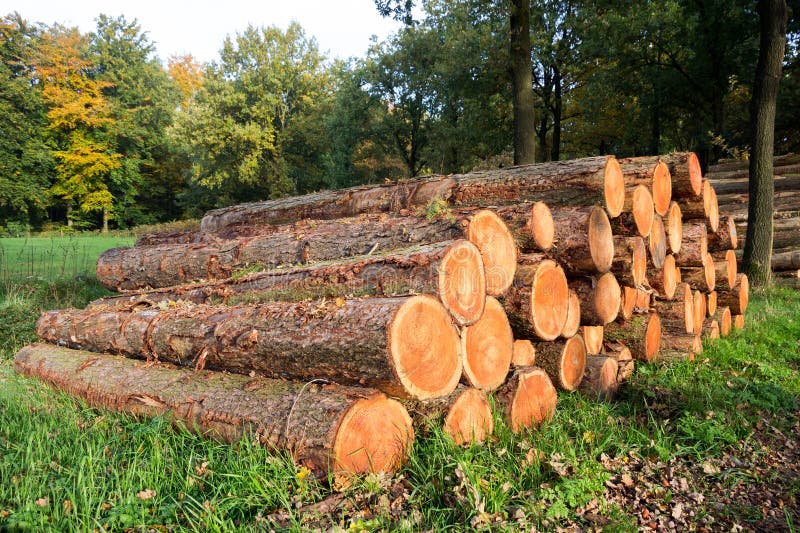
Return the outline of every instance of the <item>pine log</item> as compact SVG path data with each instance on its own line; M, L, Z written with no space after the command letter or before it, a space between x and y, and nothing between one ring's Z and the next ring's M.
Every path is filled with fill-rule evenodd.
M634 358L641 361L650 362L656 359L658 354L661 336L660 320L656 313L651 313L647 316L636 316L625 322L616 322L609 324L605 327L604 335L608 342L621 342L629 348Z
M651 228L653 219L655 215L652 197L646 186L640 185L638 186L626 188L625 202L622 215L614 220L614 234L629 236L638 235L644 237L648 236Z
M579 334L569 339L550 342L541 342L535 343L537 358L537 366L545 370L556 388L567 392L575 391L583 378L586 362L586 349L583 339Z
M679 204L673 201L670 205L665 226L665 231L667 238L670 253L677 254L681 251L683 236L683 219L681 210Z
M772 271L784 271L800 269L800 249L792 249L794 250L773 251L771 262Z
M653 199L655 211L658 215L666 215L672 196L672 181L668 165L658 158L647 157L643 158L630 158L618 160L625 180L626 187L642 185L648 189Z
M675 265L674 255L667 255L662 268L658 269L650 268L647 273L648 282L650 286L656 293L659 298L670 300L674 297L676 288L679 281L680 271Z
M581 319L581 325L596 326L602 326L615 320L619 312L621 303L621 289L614 275L607 272L598 278L592 277L577 278L570 280L569 286L577 294L580 301Z
M569 293L569 301L567 317L560 336L563 338L571 338L579 333L581 319L580 300L574 291L570 290Z
M720 335L720 329L718 321L715 319L710 318L706 318L703 323L702 330L702 336L712 340L719 339Z
M566 277L560 266L542 254L521 254L514 284L502 301L515 335L519 338L553 340L560 335L567 318L569 302L569 290Z
M719 332L722 337L726 337L730 334L732 327L732 315L728 307L720 307L715 314L715 316L719 324Z
M517 266L518 252L512 232L499 216L491 210L481 209L467 217L466 234L467 239L477 247L483 260L486 278L486 291L488 295L497 297L504 295L513 282Z
M648 237L648 248L650 255L650 264L656 269L663 268L666 256L667 240L662 217L656 216L653 220L652 228Z
M745 322L745 318L743 314L738 314L733 316L733 327L737 330L741 330L744 328Z
M707 302L705 294L696 289L693 293L693 314L694 322L693 333L700 336L703 332L703 324L706 318L707 312Z
M744 315L749 301L749 281L747 275L743 273L736 274L736 282L731 289L723 290L718 291L718 297L717 302L720 307L729 307L732 314L737 315Z
M337 191L324 191L301 196L233 206L208 212L201 222L201 231L211 234L229 226L285 223L305 218L332 219L352 216L363 213L397 213L402 209L421 208L438 199L443 199L451 206L488 206L530 200L540 200L557 205L603 205L612 217L620 213L623 205L624 183L619 165L613 155L527 165L448 176L432 176L403 180L389 184L354 187Z
M726 171L716 171L711 175L707 176L710 178L712 177L716 180L722 180L726 181L733 180L749 179L749 168ZM800 164L792 164L788 165L773 166L773 171L774 175L796 174L800 173Z
M200 232L197 230L188 230L168 232L162 232L145 234L138 238L133 246L137 247L167 244L187 244L197 242L200 237Z
M610 222L604 210L596 205L586 207L564 207L552 210L554 229L554 243L547 253L553 259L557 261L568 274L573 275L601 273L609 272L614 258L614 241Z
M661 343L661 348L663 353L674 352L678 352L686 354L697 355L703 351L701 336L693 333L675 332L671 332L662 334ZM689 360L693 360L692 356Z
M654 309L657 313L661 321L661 325L662 329L665 334L670 334L678 332L687 333L692 333L694 330L694 297L691 287L686 283L680 283L675 292L675 298L671 301L656 301L654 304Z
M647 257L647 250L644 240L638 236L632 237L614 236L614 256L611 271L615 276L620 284L628 286L638 287L646 283Z
M597 354L602 353L604 336L604 326L581 326L581 333L588 353L593 354Z
M698 267L682 267L681 274L682 281L688 283L694 288L709 292L714 290L716 286L716 268L713 259L710 254L706 254L706 260L702 266Z
M317 382L303 383L206 371L193 371L161 363L144 365L140 362L119 357L72 350L50 345L31 345L20 350L15 360L15 371L37 378L63 391L82 397L93 406L145 416L165 416L188 429L232 442L251 435L261 444L290 453L295 461L315 472L354 473L392 471L400 466L407 456L414 434L408 413L402 405L373 390Z
M680 205L684 221L699 219L706 220L712 231L717 232L719 225L719 202L716 193L708 180L703 179L703 184L702 195L698 197L684 199Z
M511 362L514 367L519 367L534 366L536 353L535 348L530 340L524 339L518 339L514 341L513 348L512 360Z
M551 211L545 202L538 201L495 208L496 212L510 228L514 234L519 250L523 252L548 251L553 246L555 230Z
M743 159L725 158L727 159L721 159L714 165L709 165L709 174L713 175L719 173L734 170L749 170L749 160ZM776 155L773 158L773 163L775 167L791 164L800 163L800 156L793 153L786 153L788 154Z
M707 243L707 247L710 252L718 252L738 248L738 234L734 218L729 216L723 216L721 220L719 227L717 231L708 233Z
M688 266L697 267L702 265L708 252L707 229L705 222L701 221L683 224L683 239L680 253L675 256L676 265L681 267Z
M695 152L683 152L659 156L661 160L665 163L669 169L672 181L672 199L678 199L688 198L700 195L702 190L702 173L700 164Z
M517 368L503 387L494 394L495 399L502 410L505 418L514 433L518 433L526 429L536 428L552 418L555 411L557 400L557 392L546 372L540 368L534 367Z
M619 367L616 359L605 355L588 355L586 358L586 366L583 378L578 389L581 393L591 398L610 400L616 396L619 384L618 379L618 375Z
M622 294L619 314L616 320L628 320L636 314L648 314L650 305L650 293L642 289L626 286L622 288Z
M712 259L714 263L715 269L716 286L720 287L721 289L730 288L735 284L738 267L737 266L737 259L734 250L727 250L723 252L718 252L711 254Z
M514 338L510 324L502 305L492 297L487 297L485 311L479 320L472 325L463 328L461 335L461 347L463 374L464 381L472 387L488 392L496 389L504 382L510 368L513 352Z
M402 402L415 422L415 426L419 426L423 423L430 425L440 425L445 433L453 439L456 445L466 445L477 442L483 442L494 433L494 425L490 403L485 392L469 387L459 386L454 392L444 397L425 401L402 400Z
M718 196L740 194L747 194L749 191L749 177L745 177L732 179L721 179L714 175L709 174L707 177L712 184ZM794 175L787 175L785 176L774 173L773 179L774 183L774 189L777 192L796 191L800 190L800 176ZM722 205L722 200L720 197L720 202Z
M617 379L619 384L630 378L635 370L635 362L629 349L623 344L619 342L610 342L605 344L602 353L616 360L618 366Z
M707 309L707 316L711 317L711 316L715 315L718 307L717 302L717 291L711 291L706 295Z
M458 333L447 311L433 296L422 295L413 297L371 298L341 302L317 301L298 303L272 302L259 305L227 308L202 305L161 309L129 310L70 310L45 312L37 323L37 333L41 339L75 348L132 356L244 373L255 372L266 376L297 379L324 378L338 383L364 385L377 388L394 396L424 400L449 394L455 389L462 372Z

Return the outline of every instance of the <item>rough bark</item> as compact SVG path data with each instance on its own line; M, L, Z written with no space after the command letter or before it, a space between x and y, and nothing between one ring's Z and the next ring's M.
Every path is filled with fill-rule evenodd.
M716 176L708 176L709 180L713 186L718 196L718 201L721 207L727 203L729 198L735 198L742 195L748 195L749 191L749 173L746 168L742 174L741 179L720 179ZM773 172L774 188L775 192L784 192L788 191L792 192L800 190L800 176L796 175L781 176L781 169L776 167ZM793 174L800 174L800 167L797 167Z
M548 342L541 342L535 343L537 358L537 366L545 370L556 388L567 392L575 391L583 378L586 362L586 350L584 342L580 334L570 339Z
M692 333L694 329L694 301L691 287L686 283L680 283L677 289L675 299L671 301L655 301L653 308L660 318L662 330L665 334L679 332L688 333Z
M621 323L617 322L609 324L605 327L604 334L607 342L619 342L628 347L635 359L647 362L655 360L658 354L661 335L660 321L657 313L651 313L647 316L635 316L630 320Z
M644 241L640 236L632 237L614 236L614 259L611 267L611 271L622 285L637 287L646 283L647 257L647 249Z
M703 265L708 250L707 229L705 222L692 222L683 225L683 240L680 253L675 255L675 264L681 267L688 266L698 267Z
M514 339L511 327L506 314L501 304L495 298L490 297L486 298L486 308L480 319L472 325L463 328L461 335L461 350L463 373L463 380L472 387L488 392L496 389L503 383L508 373L512 361Z
M734 218L726 215L721 220L718 230L715 232L709 232L707 236L707 246L709 251L716 252L728 250L737 248L738 244L738 234Z
M514 164L534 163L535 159L535 119L534 100L531 65L530 22L530 16L531 8L529 0L514 0L511 5L510 24L510 60L509 65L513 91L514 133Z
M695 355L702 353L702 341L700 336L693 333L677 332L666 332L662 335L661 344L661 348L663 352L678 352L686 354Z
M546 372L542 368L533 367L517 368L503 387L494 394L495 399L500 407L508 424L515 433L531 428L536 428L552 418L555 411L557 400L557 392Z
M771 258L772 269L776 271L787 271L800 269L800 250L785 250L773 254Z
M15 360L16 371L39 379L69 393L82 397L94 406L146 416L162 415L191 430L231 442L250 436L265 446L289 452L297 462L315 472L344 472L393 471L404 461L414 437L411 421L404 407L374 390L329 384L323 381L302 383L205 371L196 372L161 363L144 365L139 362L119 357L79 351L48 345L34 345L22 348Z
M621 301L621 289L614 275L607 272L598 278L590 277L577 278L570 280L570 288L577 294L580 301L581 317L581 325L596 326L601 326L613 321L619 313Z
M401 402L407 409L414 422L414 426L418 428L423 425L441 427L445 434L449 435L457 445L465 445L484 441L493 434L494 426L490 403L485 392L472 388L460 385L455 391L445 397L424 401L402 400Z
M616 360L618 366L617 379L619 384L630 378L635 369L635 362L629 349L623 344L619 342L610 342L605 344L603 351L604 354Z
M199 230L183 230L185 231L164 232L145 234L138 238L134 245L135 247L168 244L187 244L195 242L199 239L200 235Z
M530 339L553 340L560 335L567 318L569 302L569 288L562 268L542 254L521 254L514 284L502 300L516 338Z
M619 160L625 181L626 187L644 185L649 190L652 197L656 214L663 216L666 215L672 198L672 181L668 165L656 157L648 156L644 157L627 158Z
M546 253L559 263L568 275L592 274L609 272L614 256L614 241L610 222L605 212L597 206L587 207L564 207L551 210L554 228L554 244Z
M270 377L302 379L323 378L339 383L367 385L399 397L427 399L448 394L454 390L461 375L458 333L444 307L432 296L353 300L344 302L316 301L300 303L275 302L252 306L220 307L201 305L160 309L131 310L103 309L51 311L43 314L37 324L37 333L41 339L79 349L119 354L244 373L252 371Z
M584 375L578 389L583 394L591 398L610 400L616 396L618 389L618 375L619 367L616 358L604 355L588 355L586 358L586 366Z
M723 307L729 307L733 315L744 315L749 301L749 280L747 275L743 273L739 273L736 277L736 282L731 290L719 290L717 300L718 306Z
M708 175L716 175L720 173L731 171L740 170L747 172L749 167L749 160L745 159L735 159L730 158L726 159L720 159L716 164L708 166ZM800 164L800 155L793 153L786 153L788 154L776 155L773 158L773 163L775 167L789 165Z

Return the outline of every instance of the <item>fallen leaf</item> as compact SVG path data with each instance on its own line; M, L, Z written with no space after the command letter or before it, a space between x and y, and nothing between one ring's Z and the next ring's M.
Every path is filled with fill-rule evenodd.
M623 485L630 488L634 485L634 482L631 476L627 474L623 474L621 477L621 481Z
M672 513L672 517L676 520L680 520L682 516L683 512L683 507L682 503L677 503L673 508Z
M150 499L156 496L156 491L152 489L145 489L136 494L138 498L144 500Z
M44 497L37 499L35 502L36 505L40 507L46 507L49 503L49 499L45 497Z
M703 472L710 475L714 474L718 474L720 471L718 467L714 465L709 462L704 462L702 465Z

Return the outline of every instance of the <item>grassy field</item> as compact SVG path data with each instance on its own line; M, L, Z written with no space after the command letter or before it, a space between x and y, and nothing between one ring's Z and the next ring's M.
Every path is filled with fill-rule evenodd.
M615 403L602 402L562 393L555 418L539 431L514 436L498 416L495 436L487 443L459 449L433 427L418 437L408 465L393 477L369 476L343 488L330 479L312 479L286 457L255 446L246 439L231 447L171 428L163 419L139 419L95 409L12 372L15 350L34 340L33 325L41 310L81 305L107 292L87 273L91 268L69 266L52 279L16 277L0 286L0 531L182 531L186 530L247 531L330 529L345 531L554 530L558 527L631 531L642 529L683 530L794 530L800 522L797 499L800 492L800 377L800 292L784 289L753 295L746 329L708 347L695 363L682 361L639 366ZM86 262L103 246L123 243L86 243ZM77 279L66 274L73 267L83 275Z

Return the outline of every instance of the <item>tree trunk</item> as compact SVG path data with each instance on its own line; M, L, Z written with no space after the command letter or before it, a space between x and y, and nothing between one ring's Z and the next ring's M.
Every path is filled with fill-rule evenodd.
M553 66L554 74L554 96L553 119L553 128L551 154L551 160L556 161L560 160L560 150L562 123L563 101L562 75L559 67Z
M399 397L427 399L448 394L454 390L461 375L459 336L449 314L435 298L425 295L401 298L367 299L342 302L316 301L297 303L274 302L260 305L228 308L201 305L166 309L124 310L103 309L51 311L42 315L37 324L37 333L41 339L91 351L115 353L243 373L254 371L269 377L304 379L323 378L339 383L367 385Z
M103 234L107 234L109 230L108 224L109 220L109 208L105 205L102 210L102 232Z
M535 122L531 59L530 28L530 14L531 6L529 0L513 0L511 5L510 22L510 64L513 92L514 130L514 165L531 163L535 162Z
M707 234L707 246L709 251L714 252L736 249L738 245L738 234L735 222L734 217L727 216L722 218L719 228L716 232L712 231Z
M611 270L621 285L637 287L646 283L647 256L647 252L644 240L640 237L630 237L614 236L614 257Z
M610 400L616 396L619 384L618 379L618 373L619 367L616 358L604 355L588 355L586 358L586 366L584 375L578 389L583 394L590 398Z
M73 209L72 205L71 200L67 200L66 211L66 219L68 229L73 227L73 222L72 213Z
M578 278L570 280L570 288L577 294L580 301L581 317L581 325L596 326L602 326L615 320L619 312L621 303L621 289L614 275L609 272L597 278Z
M250 436L266 446L288 451L297 462L315 472L360 473L374 471L394 471L405 459L414 436L410 418L402 405L373 390L329 384L324 381L302 383L205 371L193 371L161 363L144 365L140 362L119 357L79 351L48 345L32 345L21 349L15 360L15 371L37 378L61 390L82 397L92 405L138 415L165 416L178 425L231 442Z
M757 6L760 22L760 43L751 108L750 124L753 136L749 170L750 175L749 194L748 227L743 259L743 269L757 286L769 285L771 278L772 227L774 186L773 178L774 127L777 98L785 51L788 8L786 0L759 0Z
M513 286L502 301L516 338L528 339L555 340L561 333L567 318L569 302L569 288L562 268L541 254L522 254L520 258L520 263Z
M723 307L729 307L733 315L744 315L749 301L749 279L747 275L743 273L739 273L736 277L736 282L731 290L719 290L717 300L718 306Z
M610 222L605 212L597 206L588 207L564 207L551 210L554 227L554 244L546 253L559 263L568 275L592 274L609 272L614 258L614 241Z
M504 382L512 362L514 337L506 314L501 304L495 298L489 297L486 300L486 307L480 319L472 325L465 327L461 334L461 350L463 373L463 380L472 387L489 392L495 390Z
M546 372L557 389L568 391L575 391L583 378L586 362L586 350L584 342L579 334L569 339L551 342L543 342L535 343L537 358L537 365Z
M698 267L703 265L706 256L708 252L707 229L705 222L693 222L683 224L683 240L680 253L675 255L675 264L681 267L688 266Z
M557 392L546 372L540 368L534 367L517 368L501 389L494 394L495 399L501 408L505 418L514 433L518 433L529 428L535 428L552 418L555 411L557 400Z
M656 157L639 157L635 158L620 159L619 161L627 187L642 185L648 189L651 195L656 213L662 216L666 215L669 208L672 196L672 183L669 168L665 163Z
M660 319L656 313L650 313L649 316L636 316L623 323L616 322L606 325L604 333L607 342L620 342L628 347L635 359L647 362L655 360L659 351L661 335Z
M432 427L438 426L453 439L456 445L464 445L484 441L493 434L494 426L490 403L485 392L476 389L463 386L459 386L454 392L444 397L425 401L402 400L401 402L407 409L417 427L427 424Z

